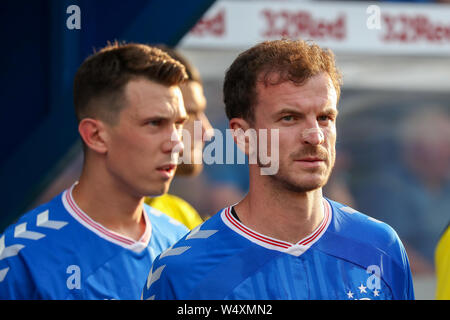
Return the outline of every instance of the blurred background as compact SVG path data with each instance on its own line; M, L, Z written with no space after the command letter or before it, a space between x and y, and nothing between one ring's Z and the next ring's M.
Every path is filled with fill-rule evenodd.
M228 125L222 100L222 83L226 69L240 52L263 40L285 38L310 39L335 51L338 66L343 74L344 83L339 106L337 157L335 170L325 190L326 196L389 224L397 231L407 250L413 273L417 299L435 299L434 251L438 238L450 221L450 5L443 1L371 1L243 0L152 1L148 0L117 1L33 0L20 2L3 0L0 5L0 31L3 42L1 53L0 94L2 98L0 180L2 210L0 214L0 233L24 212L52 198L78 179L82 163L82 155L72 103L72 81L77 68L89 54L113 40L135 41L153 44L162 43L179 49L198 69L201 75L208 104L206 112L213 127L222 131L224 136ZM203 173L194 178L175 177L169 192L180 196L190 203L206 218L227 205L238 202L248 189L247 164L216 164L204 165ZM75 20L78 9L81 20Z

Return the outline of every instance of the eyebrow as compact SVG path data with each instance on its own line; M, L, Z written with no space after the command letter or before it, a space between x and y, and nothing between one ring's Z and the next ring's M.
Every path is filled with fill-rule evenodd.
M339 112L337 109L333 108L328 108L324 109L321 113L323 114L332 115L336 117L338 116Z
M175 118L166 114L167 115L161 114L154 114L156 115L146 117L142 119L142 122L146 122L154 120L166 120L171 121L169 120L174 119L175 122L182 121L187 121L189 117L186 113L186 115L180 115L176 117Z
M274 114L274 116L279 116L283 114L290 114L298 116L304 116L304 113L302 112L297 111L299 110L288 108L283 108L283 109ZM338 117L337 116L339 112L337 109L333 108L326 108L319 113L321 114L332 115L336 117Z

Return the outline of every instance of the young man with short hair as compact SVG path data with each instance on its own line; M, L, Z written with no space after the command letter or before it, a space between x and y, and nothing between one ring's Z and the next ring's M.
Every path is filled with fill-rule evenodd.
M179 86L187 77L183 66L158 49L139 44L122 44L113 43L87 58L77 71L74 82L74 105L84 149L84 166L78 182L49 202L32 210L20 218L18 222L7 229L0 239L0 299L140 299L145 278L154 258L189 230L176 221L144 204L144 196L164 194L167 190L174 174L179 153L182 149L180 134L184 122L187 118Z
M207 102L204 94L202 81L198 70L178 51L162 45L159 48L166 52L174 59L182 63L186 70L188 77L186 82L180 85L181 90L188 119L182 129L189 134L189 144L185 146L184 152L188 154L188 161L179 164L176 171L176 176L189 177L194 177L201 173L203 169L203 162L196 163L195 159L202 159L202 154L205 140L210 138L211 125L205 113ZM149 205L165 213L175 219L181 222L191 230L203 222L201 215L185 200L173 194L167 193L157 197L149 197L144 201ZM196 124L200 130L194 130Z

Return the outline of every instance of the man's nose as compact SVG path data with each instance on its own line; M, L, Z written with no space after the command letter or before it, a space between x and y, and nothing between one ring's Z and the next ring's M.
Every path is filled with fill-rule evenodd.
M325 139L323 131L322 131L318 125L312 127L304 129L302 133L302 139L303 143L313 145L319 145L323 143Z

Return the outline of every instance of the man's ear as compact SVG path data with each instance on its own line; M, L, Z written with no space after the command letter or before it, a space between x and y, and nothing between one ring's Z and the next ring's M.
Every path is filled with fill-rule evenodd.
M250 152L253 152L251 147L254 146L255 141L256 137L254 134L254 129L252 129L247 121L242 118L232 118L229 122L230 129L232 129L232 133L234 141L240 150L249 157Z
M78 128L80 135L84 142L87 147L95 152L103 154L107 152L107 134L106 130L105 125L102 121L90 118L85 118L80 121Z

